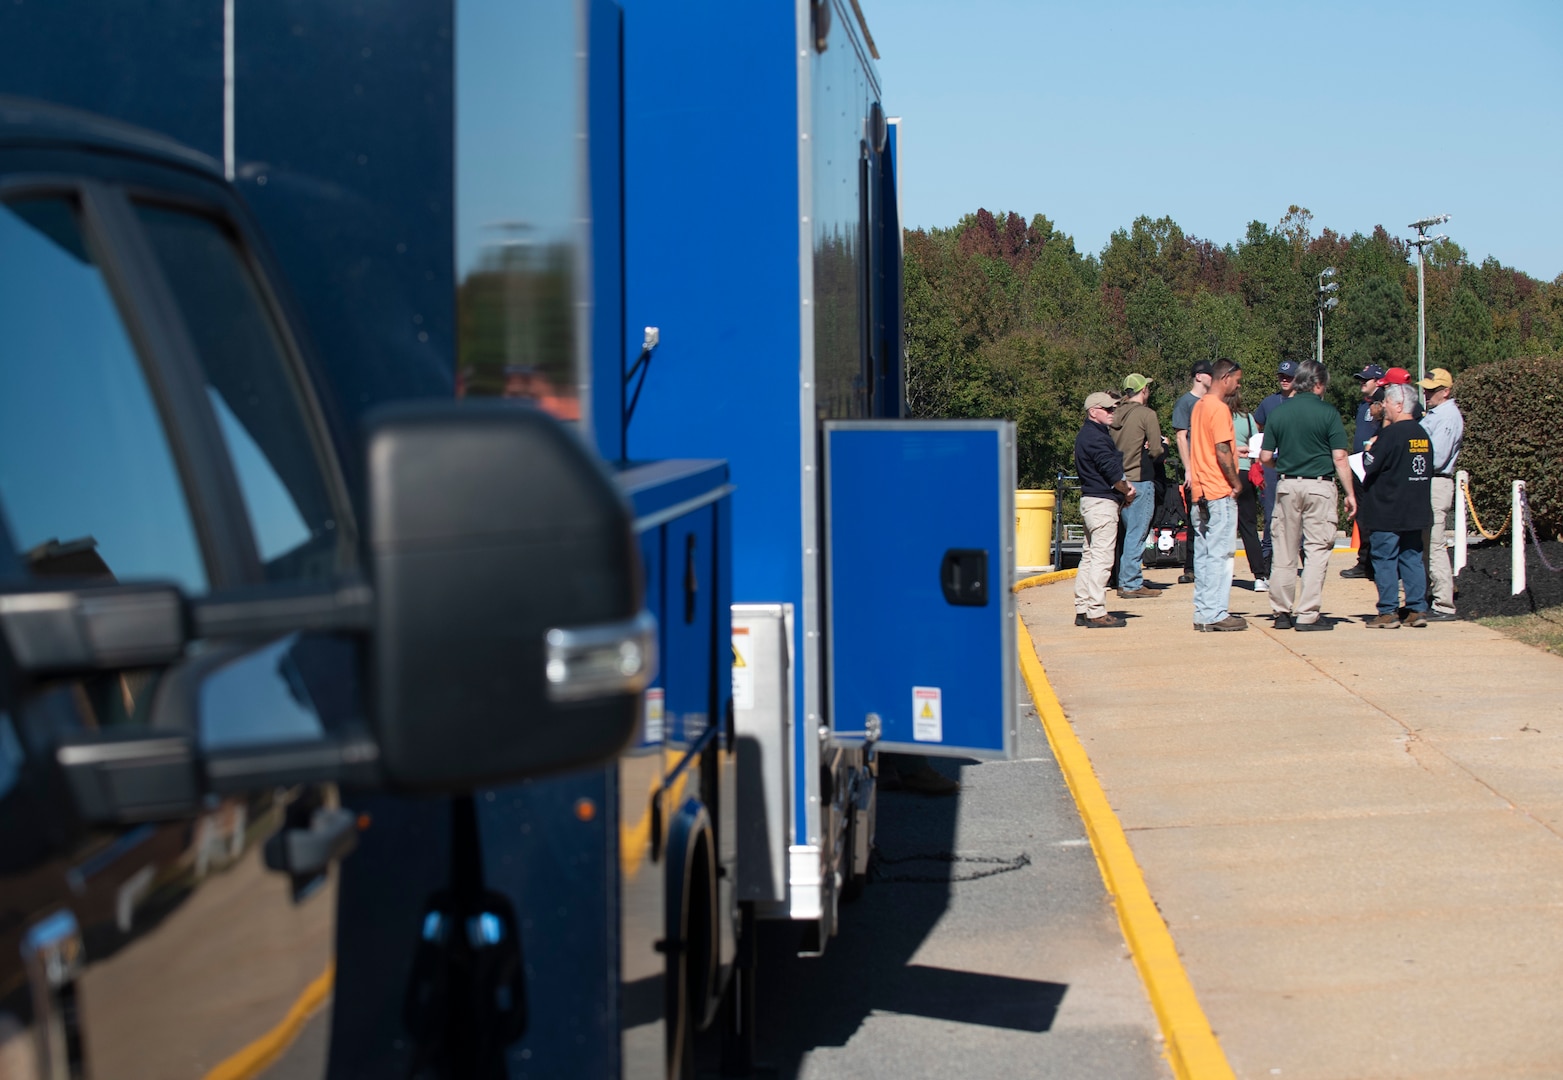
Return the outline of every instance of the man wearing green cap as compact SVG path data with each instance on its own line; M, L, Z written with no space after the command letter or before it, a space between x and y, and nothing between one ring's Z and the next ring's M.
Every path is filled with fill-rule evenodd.
M1155 505L1153 474L1155 464L1165 453L1165 442L1156 412L1147 404L1152 379L1134 372L1122 381L1123 394L1114 413L1110 428L1113 440L1122 457L1125 478L1136 492L1136 498L1124 506L1121 515L1122 553L1117 566L1118 597L1128 599L1160 597L1160 592L1145 587L1142 569L1143 552Z

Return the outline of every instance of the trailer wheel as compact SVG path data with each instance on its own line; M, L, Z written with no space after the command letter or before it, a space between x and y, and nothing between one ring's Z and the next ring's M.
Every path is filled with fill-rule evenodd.
M709 819L703 807L696 806L681 813L671 829L667 875L667 939L668 943L666 1028L668 1077L672 1080L695 1080L696 1041L699 1031L707 1025L706 1003L715 978L716 953L713 920L716 874Z

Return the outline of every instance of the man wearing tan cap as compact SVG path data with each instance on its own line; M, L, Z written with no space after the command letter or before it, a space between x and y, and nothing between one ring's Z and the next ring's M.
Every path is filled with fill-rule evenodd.
M1122 509L1122 553L1117 562L1118 596L1125 599L1157 598L1161 593L1144 586L1142 567L1145 544L1156 502L1153 481L1155 462L1164 457L1166 440L1162 434L1157 413L1147 403L1153 379L1136 372L1125 377L1122 384L1123 393L1110 425L1112 438L1121 455L1126 478L1137 493L1136 499Z
M1126 479L1122 456L1113 441L1109 426L1119 401L1107 392L1090 393L1085 402L1086 420L1075 442L1075 466L1081 489L1081 513L1085 530L1085 545L1076 577L1075 598L1075 626L1105 628L1126 626L1125 620L1107 613L1105 597L1113 560L1120 509L1136 500L1136 490Z
M1453 579L1447 547L1448 519L1454 504L1456 463L1463 439L1463 417L1452 396L1452 375L1446 368L1435 368L1419 384L1425 394L1427 409L1420 423L1431 439L1433 476L1431 484L1431 497L1433 520L1428 541L1425 548L1431 585L1431 604L1426 614L1428 621L1450 621L1456 618Z

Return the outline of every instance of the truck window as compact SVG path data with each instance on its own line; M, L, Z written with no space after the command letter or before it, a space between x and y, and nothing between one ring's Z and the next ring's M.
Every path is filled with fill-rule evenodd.
M144 203L136 208L179 306L207 381L207 389L248 509L257 549L269 580L327 579L339 570L336 513L323 478L321 460L275 326L235 242L223 224L206 216Z
M67 197L42 197L0 203L0 505L16 545L35 575L122 580L169 579L194 594L207 590L207 576L188 505L159 415L136 353L82 231L74 205Z

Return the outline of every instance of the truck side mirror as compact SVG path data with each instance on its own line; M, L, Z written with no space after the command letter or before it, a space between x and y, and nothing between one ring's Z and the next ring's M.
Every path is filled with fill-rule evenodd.
M655 672L655 624L642 610L643 585L632 515L604 468L571 431L541 412L514 405L440 402L395 406L381 410L367 421L368 549L376 606L371 675L372 723L384 775L393 787L411 791L457 791L599 762L621 751L635 731L641 693Z

